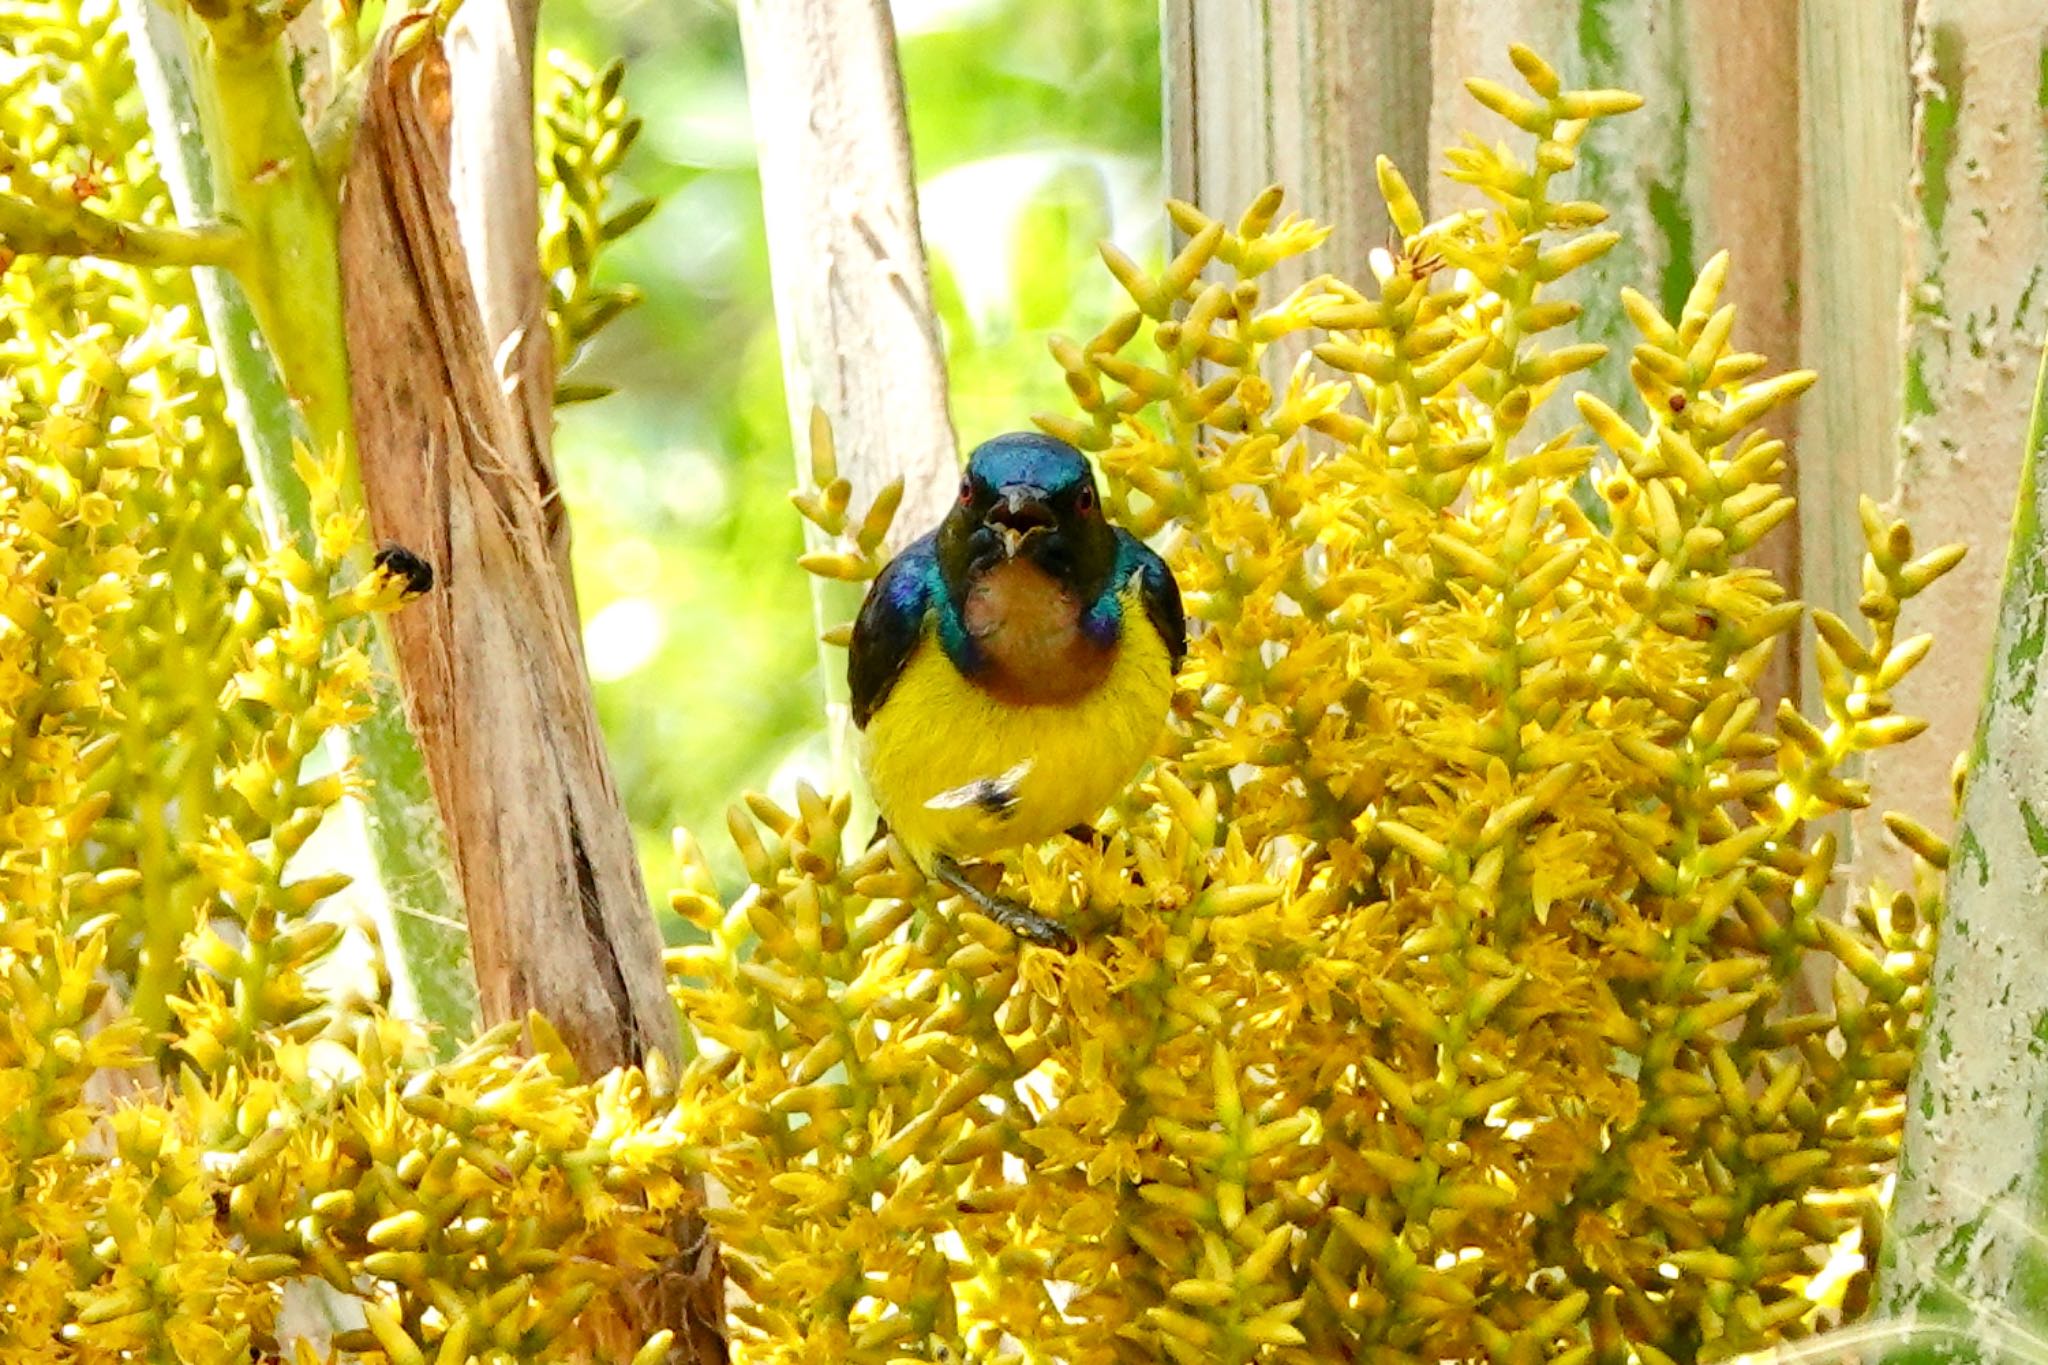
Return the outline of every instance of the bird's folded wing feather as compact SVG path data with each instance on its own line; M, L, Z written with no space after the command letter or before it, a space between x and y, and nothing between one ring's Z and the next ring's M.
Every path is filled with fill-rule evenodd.
M872 583L857 616L851 640L848 676L853 721L863 729L885 700L924 637L935 580L935 538L929 534L904 549Z
M1186 626L1184 610L1176 580L1162 558L1129 532L1118 529L1119 562L1124 578L1134 571L1138 575L1141 596L1148 618L1166 646L1173 668L1178 671L1186 652Z

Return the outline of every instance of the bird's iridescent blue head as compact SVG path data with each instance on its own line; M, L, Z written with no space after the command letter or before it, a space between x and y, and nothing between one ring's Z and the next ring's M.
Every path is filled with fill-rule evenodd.
M1095 474L1087 459L1070 445L1043 434L1024 432L997 436L972 451L955 505L940 528L937 548L941 570L957 592L1001 564L1020 559L1034 563L1050 577L1088 600L1106 584L1116 557L1115 533L1104 516Z

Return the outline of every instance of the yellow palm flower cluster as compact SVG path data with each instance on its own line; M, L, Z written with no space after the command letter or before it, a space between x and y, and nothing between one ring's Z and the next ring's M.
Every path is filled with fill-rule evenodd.
M368 706L370 617L405 600L404 575L381 567L357 577L345 566L371 558L339 464L303 453L298 468L313 510L309 542L267 546L250 515L242 456L199 330L189 275L22 254L0 271L0 1337L3 1365L148 1359L212 1365L290 1358L394 1364L660 1359L666 1344L636 1335L615 1292L670 1253L666 1235L698 1161L667 1081L629 1070L586 1082L542 1020L527 1021L531 1058L504 1028L435 1065L431 1038L382 1012L375 972L367 999L320 972L351 932L332 898L347 882L311 860L315 829L364 780L332 743ZM0 215L30 203L42 222L162 222L165 210L114 5L104 0L0 0L8 59L0 92ZM346 1330L317 1352L279 1334L286 1289L319 1284Z
M285 1285L310 1275L359 1308L367 1326L338 1338L332 1359L447 1363L631 1357L639 1349L613 1292L668 1254L666 1232L698 1160L664 1082L627 1070L585 1084L542 1020L528 1021L539 1055L516 1056L517 1029L500 1029L436 1067L422 1031L310 979L344 927L316 910L347 878L301 871L294 857L355 778L349 768L307 776L323 739L361 714L368 663L349 635L405 594L402 578L381 568L349 586L329 586L361 528L337 503L338 469L303 460L323 531L313 556L282 548L237 568L167 513L173 497L205 494L178 481L136 427L156 408L121 396L151 377L153 334L117 351L96 351L80 337L55 353L88 358L56 382L60 405L0 429L0 558L9 568L0 636L0 816L10 833L0 866L0 1363L155 1358L239 1364L279 1349L275 1322ZM178 695L159 662L121 666L144 650L156 594L198 593L220 575L240 580L221 647L237 663L205 724L186 717L183 738L199 774L119 767L140 709ZM152 860L153 840L173 849L177 862Z
M642 298L631 286L599 287L595 277L600 249L646 220L657 206L653 199L639 199L607 215L608 192L642 126L638 118L629 116L619 91L625 70L621 61L595 73L564 52L549 51L538 86L537 148L542 169L541 264L548 283L547 315L558 368L567 370L596 334ZM557 403L593 400L612 392L603 384L565 383L558 386Z
M1327 277L1269 299L1260 276L1325 236L1263 195L1234 227L1174 205L1187 247L1157 275L1107 252L1134 305L1090 341L1053 346L1082 414L1041 424L1098 456L1124 524L1160 537L1197 623L1165 756L1114 817L1104 853L1064 841L1008 858L1009 891L1063 913L1082 944L1071 958L1024 947L958 903L944 905L884 846L849 863L840 853L847 803L805 792L793 813L756 799L733 822L754 886L727 909L700 870L676 902L711 938L672 955L681 1002L709 1044L684 1078L730 1207L713 1211L736 1285L741 1359L783 1362L1671 1361L1726 1356L1794 1336L1862 1295L1881 1178L1894 1156L1932 939L1932 900L1874 889L1841 917L1829 815L1865 803L1854 756L1919 731L1888 699L1929 643L1897 634L1901 606L1955 562L1864 505L1869 549L1859 627L1816 611L1820 715L1764 705L1758 679L1805 612L1743 554L1787 517L1782 446L1755 423L1813 381L1736 350L1717 256L1674 318L1633 293L1635 414L1574 394L1598 447L1543 410L1604 348L1575 341L1557 282L1616 243L1600 206L1556 195L1590 121L1637 105L1625 92L1567 90L1535 54L1516 49L1525 92L1472 81L1474 96L1533 140L1533 150L1468 139L1449 169L1491 205L1426 223L1391 165L1380 180L1399 238L1362 287ZM1903 817L1893 826L1933 864L1947 850Z

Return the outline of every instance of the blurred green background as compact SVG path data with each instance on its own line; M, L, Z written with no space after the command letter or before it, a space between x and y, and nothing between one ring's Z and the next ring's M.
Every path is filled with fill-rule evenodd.
M744 880L723 828L725 806L750 787L787 799L799 777L826 782L819 667L797 517L785 498L793 477L738 26L731 6L706 0L549 0L541 40L595 67L624 56L628 106L646 122L614 202L656 196L660 209L605 256L600 279L639 286L647 300L603 333L572 369L574 379L617 386L612 396L564 409L555 445L573 519L577 579L598 706L657 904L675 879L670 830L682 825L697 834L729 895ZM1163 227L1157 0L900 0L894 5L926 238L949 359L954 421L963 449L1064 403L1064 388L1043 344L1051 332L1092 333L1115 309L1114 286L1094 251L1106 236L1143 260L1159 258Z

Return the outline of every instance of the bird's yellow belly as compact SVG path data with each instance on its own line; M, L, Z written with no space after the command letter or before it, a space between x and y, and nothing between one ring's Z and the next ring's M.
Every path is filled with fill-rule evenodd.
M923 642L864 732L863 766L883 817L914 858L927 867L935 852L971 858L1049 838L1074 825L1094 820L1131 780L1158 740L1171 698L1173 674L1165 646L1150 627L1133 622L1103 683L1086 696L1066 704L1018 705L998 701L961 675L933 639Z

